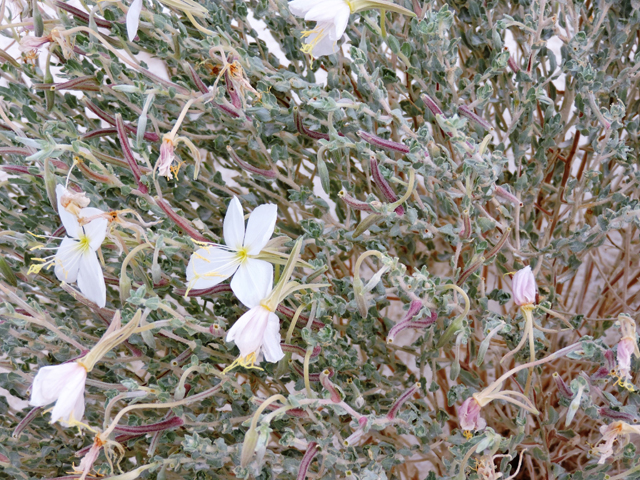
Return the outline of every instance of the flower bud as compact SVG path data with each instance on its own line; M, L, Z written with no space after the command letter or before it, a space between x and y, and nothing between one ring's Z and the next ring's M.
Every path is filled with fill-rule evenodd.
M527 266L514 274L512 281L512 290L514 302L519 306L534 304L536 299L536 285L535 278L530 266Z
M484 429L486 426L486 422L480 415L481 407L475 398L471 397L464 401L458 412L460 427L464 430L472 431Z

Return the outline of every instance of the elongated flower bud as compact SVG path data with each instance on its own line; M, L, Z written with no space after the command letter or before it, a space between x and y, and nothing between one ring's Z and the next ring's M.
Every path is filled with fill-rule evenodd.
M294 107L293 112L294 118L294 122L299 133L303 134L313 139L318 140L318 139L329 140L330 137L329 134L313 131L309 129L304 125L298 109L297 107Z
M637 417L629 413L614 410L610 408L606 407L602 407L598 409L598 413L603 417L614 420L620 420L624 421L628 423L633 423L637 422Z
M158 205L176 225L192 238L197 241L206 243L207 239L198 232L193 227L187 220L179 216L170 206L164 199L156 198L156 201Z
M420 383L416 383L412 386L400 396L392 406L390 410L386 416L390 420L395 418L399 410L406 401L414 396L414 395L421 387Z
M396 142L389 140L383 139L379 137L361 130L357 133L362 139L371 144L391 151L399 152L405 154L410 153L410 149L406 145Z
M242 168L246 171L263 176L267 178L277 178L277 172L270 170L260 169L249 164L241 159L234 151L232 147L228 145L227 150L232 160Z
M430 110L434 117L438 115L443 115L443 111L440 108L430 96L426 94L422 94L421 97L426 107Z
M523 205L521 201L507 190L500 186L496 186L495 193L496 195L509 201L514 205L522 207Z
M323 386L326 389L330 392L331 396L331 401L335 403L340 403L342 400L341 396L337 389L329 379L330 374L329 370L325 370L319 375L320 382Z
M367 203L356 199L343 190L341 190L338 195L345 203L355 210L357 210L369 212L373 212L373 208Z
M379 167L378 163L376 158L372 156L370 159L370 164L373 178L375 183L382 192L387 201L391 203L394 203L398 201L398 197L392 189L387 181L381 173ZM402 205L399 205L395 210L396 214L400 216L404 215L404 209Z
M493 127L484 119L478 115L469 108L463 105L458 108L458 111L461 115L470 119L487 131L492 131Z
M142 175L137 162L129 145L126 130L121 115L117 113L116 118L116 125L118 136L124 156L127 161L136 181L138 185L138 189L144 194L148 194L148 187L142 183L141 178Z
M304 456L303 457L298 471L297 480L304 480L306 477L309 468L314 458L317 454L319 450L318 444L315 442L310 442Z
M552 375L558 389L559 394L565 398L569 399L573 398L574 394L569 387L564 381L560 375L556 372Z

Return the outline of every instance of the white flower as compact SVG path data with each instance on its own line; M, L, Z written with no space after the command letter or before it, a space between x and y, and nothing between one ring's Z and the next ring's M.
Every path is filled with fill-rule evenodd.
M192 255L187 268L188 289L200 289L211 288L233 275L231 286L234 293L241 302L250 308L256 307L272 287L273 267L269 262L256 258L268 242L274 230L277 216L277 206L272 204L258 206L250 215L245 232L245 225L242 206L235 196L231 201L223 225L223 234L226 246L207 245L199 249Z
M411 16L416 16L413 12L388 0L294 0L289 3L290 13L303 18L307 21L317 21L316 27L310 31L302 31L303 37L307 37L306 44L301 50L305 53L310 53L315 56L329 55L338 52L337 43L344 33L348 24L350 14L374 8Z
M51 415L51 423L60 420L63 425L69 426L73 420L80 421L84 413L84 394L87 371L85 367L78 362L72 362L59 365L43 367L39 370L33 382L30 402L31 406L45 406L55 402Z
M289 3L290 12L297 16L302 17L307 21L316 21L317 25L313 30L302 32L306 39L306 44L302 51L306 53L311 53L315 56L329 55L338 52L337 43L345 32L352 10L350 4L345 0L295 0Z
M238 319L228 332L226 342L235 342L240 351L240 363L246 366L251 365L255 362L260 362L262 352L267 361L274 363L279 361L285 355L281 348L280 321L276 314L267 307L266 300L272 291L272 280L270 276L268 283L255 287L261 290L255 292L255 298L261 298L254 304L246 304L250 309Z
M613 445L617 439L619 441L621 449L628 443L630 434L640 434L640 427L630 425L623 421L617 421L607 425L603 425L599 428L602 435L600 442L592 449L592 453L601 456L597 464L604 464L606 460L614 454ZM617 437L622 437L621 439Z
M536 299L536 281L530 266L527 266L514 274L512 281L512 287L513 299L518 306L529 305L534 304Z
M106 303L106 288L102 270L96 251L101 245L106 235L109 222L103 211L95 208L82 208L89 203L83 195L73 194L59 184L56 189L58 201L58 211L68 236L62 240L55 257L55 274L59 280L69 283L77 282L80 291L90 300L100 307L104 307Z
M617 355L618 368L623 379L627 382L631 380L631 356L632 354L639 358L640 358L640 351L638 348L637 340L636 323L631 317L626 314L619 314L618 321L621 327L622 339L618 342Z
M133 1L126 15L126 21L127 33L129 41L133 42L136 36L138 29L140 16L143 4L142 0L133 0Z

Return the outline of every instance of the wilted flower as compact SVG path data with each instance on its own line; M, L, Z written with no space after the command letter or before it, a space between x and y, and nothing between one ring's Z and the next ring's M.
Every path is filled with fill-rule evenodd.
M519 306L534 304L536 299L536 281L530 266L528 266L514 273L512 281L512 290L514 302Z
M613 449L613 445L620 435L623 437L620 441L621 446L626 445L629 441L629 436L631 433L640 434L640 427L630 425L622 421L617 421L607 425L602 425L600 428L602 438L597 446L593 448L592 453L601 456L597 464L604 464L607 459L614 454Z
M280 331L280 321L276 314L260 301L256 304L244 304L251 309L238 319L227 333L226 342L235 342L240 351L240 357L246 359L254 358L258 363L262 352L266 360L273 363L278 362L284 355L280 343L281 338ZM270 277L267 284L254 286L260 291L256 291L257 296L263 299L267 298L272 288L272 281Z
M160 149L160 154L157 163L158 173L162 176L169 178L172 178L172 165L175 158L174 150L176 145L171 135L164 135Z
M31 406L45 406L55 402L51 415L51 423L60 420L63 425L69 426L73 420L78 421L82 418L85 409L84 394L87 371L82 363L76 361L59 365L42 367L38 372L33 382L30 402Z
M216 285L233 275L231 286L234 293L241 302L250 308L256 307L271 289L273 273L273 266L268 262L257 258L269 240L274 230L277 217L277 206L272 204L260 205L251 213L245 230L245 224L242 206L235 196L230 202L223 226L223 234L226 245L206 245L196 251L191 257L187 269L188 288L205 289Z
M618 318L622 334L622 339L618 342L617 355L618 369L619 369L621 377L628 381L631 379L631 375L630 371L631 367L631 355L633 354L638 358L640 358L640 350L638 349L637 340L636 323L632 318L625 314L620 314Z
M486 421L480 416L481 406L474 397L470 397L464 401L458 412L460 426L463 430L468 431L483 430L486 426Z
M275 313L280 303L289 295L301 289L314 289L326 285L318 284L310 284L300 285L297 281L288 281L299 258L302 242L298 239L283 270L278 284L272 289L272 279L271 275L264 284L252 283L242 286L243 289L253 289L250 295L243 295L245 299L238 297L250 310L240 317L228 332L226 340L235 342L240 350L240 357L224 370L228 371L238 365L248 368L254 368L255 362L260 362L263 353L266 360L273 363L279 361L284 355L280 343L279 319Z
M51 417L51 423L60 420L63 425L68 426L80 421L85 410L84 393L87 373L91 371L96 363L110 350L127 339L133 332L138 325L141 317L141 312L139 309L126 326L122 327L120 319L120 313L116 312L110 325L98 343L83 357L79 360L54 366L48 366L40 368L33 382L30 402L31 406L45 406L55 402Z

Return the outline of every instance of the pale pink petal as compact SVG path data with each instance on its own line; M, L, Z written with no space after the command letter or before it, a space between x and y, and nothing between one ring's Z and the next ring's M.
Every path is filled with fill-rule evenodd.
M215 247L208 247L199 249L193 253L188 264L186 273L189 287L195 289L203 289L212 287L220 283L231 276L237 269L240 261L235 252L231 252Z
M238 250L242 248L244 240L245 230L245 225L242 207L237 197L235 197L230 201L223 225L223 235L227 246L231 249Z
M258 255L268 242L272 236L277 218L277 206L273 204L265 204L257 207L250 215L247 225L244 241L244 247L248 249L247 255Z
M512 281L512 290L514 302L519 306L533 304L535 303L536 295L536 284L534 276L530 266L527 266L514 274Z
M268 262L249 258L240 265L231 282L231 287L235 295L243 304L249 308L257 307L261 301L265 299L272 290L273 278L273 266Z
M91 251L84 254L80 263L77 281L80 290L84 296L102 308L106 305L106 287L101 265L95 252Z

